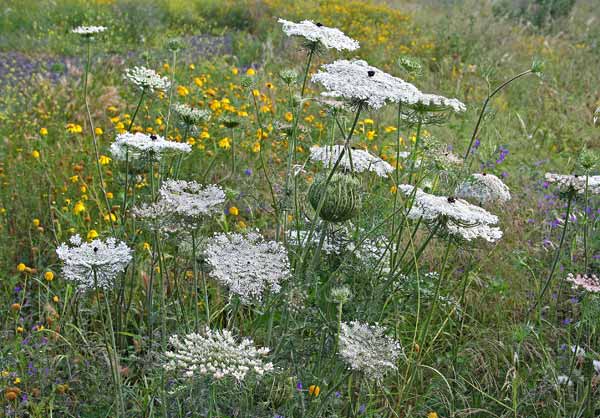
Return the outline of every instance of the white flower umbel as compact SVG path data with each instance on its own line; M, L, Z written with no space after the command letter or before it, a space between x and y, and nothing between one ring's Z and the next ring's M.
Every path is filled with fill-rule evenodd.
M162 200L151 203L144 203L131 209L134 217L142 222L145 228L152 231L156 231L168 234L175 233L184 230L188 230L190 226L181 222L174 212L172 205L167 202Z
M385 335L385 329L378 325L370 325L354 321L351 322L341 324L341 332L339 338L339 354L352 370L361 372L369 379L380 381L384 377L386 373L392 370L397 370L397 362L402 353L402 350L399 342Z
M189 153L192 150L190 144L166 140L162 137L157 135L149 135L137 132L133 133L128 133L119 134L111 145L110 150L115 159L124 161L127 157L130 160L142 158L147 158L153 160L160 160L163 154Z
M260 376L273 370L273 366L271 362L264 363L262 358L269 353L269 348L256 348L250 338L244 338L238 343L229 330L213 331L207 328L203 334L193 333L183 336L171 336L169 340L172 350L165 353L166 361L164 368L169 371L174 371L181 374L181 377L190 378L196 375L207 375L217 379L228 377L233 377L239 382L243 381L249 372L253 372Z
M154 92L155 90L162 91L168 90L170 86L170 80L166 77L162 77L153 70L145 67L137 67L126 69L124 77L144 91Z
M415 102L413 103L413 107L422 112L435 112L451 110L457 113L463 112L467 109L465 105L457 99L453 98L446 98L446 97L433 94L419 92Z
M346 50L353 51L359 48L359 42L347 36L337 28L326 27L319 23L315 23L309 20L305 20L299 23L289 21L279 18L278 22L282 24L284 33L289 36L299 36L304 38L310 42L318 42L328 49L335 49L339 51Z
M600 279L594 274L578 274L574 275L571 273L569 273L566 278L567 281L571 283L573 288L579 288L591 293L600 293Z
M206 260L212 269L210 274L217 281L228 288L231 293L237 295L243 303L250 303L261 300L263 295L267 290L277 294L281 288L280 283L291 275L287 251L282 244L274 241L267 241L257 232L251 232L245 235L237 233L217 234L209 240L205 252Z
M492 174L482 173L476 173L471 175L456 188L455 192L456 196L467 200L471 200L479 204L498 203L504 203L511 198L509 188L496 176Z
M340 97L353 102L362 102L375 109L379 109L388 102L399 102L412 104L417 103L420 93L415 86L369 65L363 60L339 60L329 64L324 64L319 72L313 75L311 80L324 86L328 91L323 93L324 96Z
M71 30L72 33L81 35L86 36L93 36L93 35L101 33L107 30L107 28L103 26L79 26Z
M80 290L90 290L96 288L109 289L113 286L115 277L126 269L132 258L132 251L126 244L110 237L104 241L97 239L90 242L83 242L79 235L75 235L70 238L70 246L64 243L59 246L56 251L59 258L63 263L62 273L66 279L76 282Z
M545 173L545 180L549 183L553 183L557 185L562 192L567 192L572 188L576 193L581 194L585 193L586 176L582 175L564 175L552 173ZM588 176L587 180L588 182L588 193L593 194L600 194L600 174L595 176Z
M162 184L159 192L161 200L171 206L173 212L182 217L188 219L195 219L210 215L221 211L225 200L225 194L221 187L214 185L208 185L204 186L194 181L166 179Z
M347 171L351 171L351 161L355 172L359 173L367 171L373 172L381 177L385 177L395 169L388 163L380 158L375 156L364 150L356 149L349 149L341 159L339 167ZM312 146L310 149L310 157L312 161L320 161L327 165L332 165L336 162L343 150L345 146L339 145L321 147L319 146Z
M210 118L210 112L205 109L193 108L189 105L180 103L177 103L172 106L174 112L180 119L184 124L190 126L194 126L206 121Z
M495 242L503 236L500 229L494 226L498 221L498 217L477 206L471 204L463 200L452 197L438 196L426 193L418 188L414 195L414 201L407 216L412 219L422 219L428 223L443 222L442 227L448 232L453 235L459 236L468 241L478 238L482 238L490 242ZM414 187L410 185L399 185L398 189L408 196L412 196Z

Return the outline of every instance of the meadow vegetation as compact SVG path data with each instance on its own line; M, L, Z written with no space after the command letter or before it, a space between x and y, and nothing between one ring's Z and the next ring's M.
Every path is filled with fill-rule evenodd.
M527 1L191 0L3 0L0 17L0 417L595 417L600 416L600 295L600 163L600 15L594 1ZM325 28L339 28L350 39L329 33L310 39ZM295 23L308 19L319 24L296 28ZM305 35L288 36L289 27Z

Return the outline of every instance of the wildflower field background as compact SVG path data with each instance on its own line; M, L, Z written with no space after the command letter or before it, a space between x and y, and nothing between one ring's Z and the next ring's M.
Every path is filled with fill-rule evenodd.
M1 0L0 17L0 417L600 417L600 163L600 13L596 0L327 0Z

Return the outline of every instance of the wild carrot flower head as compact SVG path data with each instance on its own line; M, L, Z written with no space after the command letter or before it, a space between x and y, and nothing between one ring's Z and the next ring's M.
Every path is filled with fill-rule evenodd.
M311 43L318 43L329 49L335 49L339 51L346 50L352 51L359 48L359 42L347 36L337 28L326 27L319 23L316 24L309 20L305 20L299 23L289 21L279 18L278 22L282 24L284 33L289 36L299 36L304 38Z
M251 339L245 338L237 342L230 330L220 330L214 331L206 328L204 333L192 333L181 337L174 335L169 340L172 350L165 353L166 361L164 365L165 370L181 373L181 377L190 378L196 375L207 375L217 379L232 377L239 382L243 381L248 373L253 372L260 376L273 370L272 362L266 363L261 359L269 353L269 348L256 348Z
M191 147L189 144L166 140L162 137L157 135L149 135L142 133L131 133L128 132L118 135L110 147L110 151L115 159L123 161L127 159L131 160L142 159L159 160L165 154L187 153L191 152Z
M324 86L328 91L323 93L324 96L341 97L353 103L364 103L377 110L389 102L416 103L420 93L415 86L369 65L364 60L339 60L332 63L323 65L320 71L312 76L311 80Z
M188 126L195 126L203 122L207 121L210 117L210 112L205 109L193 108L186 104L181 103L177 103L172 106L174 112L181 121L184 124Z
M207 243L205 254L207 262L211 268L211 276L240 298L243 303L250 303L261 300L264 293L268 291L277 293L281 290L280 282L290 277L290 265L287 252L281 243L273 241L267 241L257 232L251 232L245 235L237 233L225 233L217 234Z
M358 173L368 171L376 173L379 177L385 177L395 169L391 165L380 158L375 156L364 150L356 149L349 149L344 153L339 166L346 171L351 171L351 166ZM333 146L312 146L310 149L310 157L312 161L319 161L328 166L332 166L336 162L344 148L342 145L335 145Z
M414 201L407 215L411 219L422 219L427 222L432 223L441 222L442 232L447 232L452 235L461 237L468 241L478 238L482 238L493 243L502 237L502 231L498 228L493 226L498 222L498 217L488 212L484 209L457 198L453 197L438 196L426 193L419 189L415 191L412 185L401 185L397 188L410 198L414 194Z
M402 350L399 342L385 335L385 328L378 325L369 325L355 321L341 324L341 331L339 339L339 353L343 360L349 365L350 369L361 372L368 378L374 380L381 380L388 371L397 370L397 362L402 353Z
M136 66L136 67L126 69L124 77L142 90L153 92L156 90L161 91L165 91L169 89L170 83L167 77L162 77L153 70L142 66L140 67Z
M209 216L221 211L225 200L225 193L219 186L213 185L203 186L194 181L189 181L168 179L163 182L159 191L159 199L155 202L138 206L133 209L133 215L141 220L148 229L168 233L174 233L180 231L186 231L197 226L199 222Z
M110 237L105 241L98 239L84 243L79 235L75 235L70 238L70 246L64 243L59 246L56 251L59 258L63 263L62 273L67 280L75 281L82 290L94 289L96 286L103 289L108 289L113 286L115 277L125 270L132 258L132 251L126 244Z
M103 32L108 29L107 28L103 26L79 26L71 30L72 33L81 35L86 37L90 37L96 34L98 34Z
M574 288L579 288L591 293L600 293L600 279L594 274L578 274L574 275L571 273L569 273L566 278L567 281L571 282Z
M455 191L456 196L467 200L471 200L479 204L496 203L503 203L511 199L509 188L496 176L492 174L481 173L475 173L470 176L457 187Z
M584 194L586 185L586 175L564 175L552 173L545 173L545 180L549 183L553 183L557 185L560 191L565 192L572 190L579 194ZM600 194L600 174L595 176L587 176L588 189L588 193L593 194Z

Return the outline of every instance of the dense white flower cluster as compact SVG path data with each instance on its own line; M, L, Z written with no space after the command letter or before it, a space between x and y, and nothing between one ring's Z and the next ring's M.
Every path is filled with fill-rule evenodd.
M555 183L561 191L567 192L572 188L576 193L581 194L585 193L586 176L574 175L564 175L552 173L545 173L545 180L549 183ZM588 187L588 193L593 194L600 194L600 175L587 177Z
M443 228L452 235L459 236L468 241L478 238L482 238L493 243L502 237L502 231L493 225L497 224L498 218L484 209L469 203L463 200L452 197L437 196L423 192L421 189L417 189L414 195L414 201L407 216L412 219L422 219L429 222L445 221ZM410 185L401 185L397 188L409 197L413 194L414 187Z
M169 90L170 82L167 77L162 77L153 70L145 67L137 67L125 69L125 78L141 89L153 92L154 90L163 91Z
M89 36L103 32L108 29L106 27L102 26L79 26L71 30L72 34L73 33L86 36Z
M377 110L389 102L405 104L420 113L452 110L458 113L466 110L465 104L456 99L449 99L439 95L424 93L411 84L369 65L364 60L339 60L332 63L323 65L321 70L313 76L311 80L324 86L328 91L323 93L324 96L340 97L350 101L357 101L365 103Z
M261 358L269 353L269 348L256 348L252 340L248 338L244 338L238 343L230 331L226 330L216 331L207 328L203 334L193 333L181 337L172 335L169 340L172 350L165 353L166 361L163 367L169 371L175 371L181 373L182 377L189 378L196 374L212 376L217 379L232 377L242 382L248 373L253 372L260 376L273 370L273 366L271 362L265 363Z
M574 275L571 273L569 273L566 278L567 281L571 282L574 288L580 288L585 290L591 293L600 293L600 279L594 274L578 274Z
M261 300L263 295L267 290L277 294L281 288L280 283L291 275L289 259L287 252L282 244L274 241L267 241L257 232L251 232L245 235L237 233L217 234L207 242L205 252L206 260L212 269L210 275L220 283L228 288L231 293L239 296L243 303L250 303Z
M211 113L205 109L193 108L186 104L181 103L177 103L172 106L174 112L181 120L185 125L192 126L196 125L209 119Z
M457 113L463 112L466 110L466 106L461 102L454 98L450 99L445 97L433 94L419 92L419 94L414 104L417 109L421 111L428 112L437 111L452 110Z
M359 42L347 36L339 29L327 27L309 20L305 20L299 23L288 21L280 18L277 22L282 24L284 33L289 36L301 36L311 42L318 42L328 49L334 48L339 51L346 50L352 51L359 48Z
M389 370L397 370L397 362L402 353L402 350L399 342L385 335L385 328L378 325L369 325L355 321L341 324L341 332L339 338L339 354L352 370L362 372L367 378L375 380L381 380Z
M99 239L84 243L79 235L75 235L70 238L70 245L64 243L59 246L56 251L59 258L63 263L62 271L65 278L76 282L81 290L87 290L97 288L108 289L113 286L115 277L126 269L132 258L132 250L124 243L109 237L105 242Z
M345 170L350 171L352 166L356 173L370 171L375 173L381 177L385 177L395 169L388 163L382 159L371 154L367 151L358 149L349 149L344 154L340 162L339 166ZM323 147L319 146L312 146L310 149L310 157L312 161L320 161L331 167L338 159L344 148L343 144Z
M118 160L126 160L124 159L134 160L140 158L146 158L159 161L163 154L182 153L188 153L192 150L190 144L166 140L162 137L157 135L148 135L140 132L132 133L126 132L117 136L114 142L110 145L110 150L114 158Z
M134 208L132 212L135 217L141 219L149 229L169 233L185 230L196 226L198 222L206 217L221 211L225 200L225 193L219 186L215 185L204 186L194 181L166 179L159 190L159 200L150 204L143 204Z
M388 102L417 103L420 92L415 86L369 65L363 60L339 60L332 63L323 65L321 70L312 76L311 80L324 86L328 91L323 93L324 96L340 97L347 100L364 102L374 109L379 109Z
M481 173L475 173L470 176L464 181L458 185L455 191L456 196L465 199L474 201L480 204L497 203L503 203L511 199L509 188L496 176L492 174Z
M204 186L194 181L166 179L162 184L159 192L161 200L165 202L171 207L173 212L182 217L187 218L196 218L220 212L225 201L225 193L220 186L214 185L208 185Z

